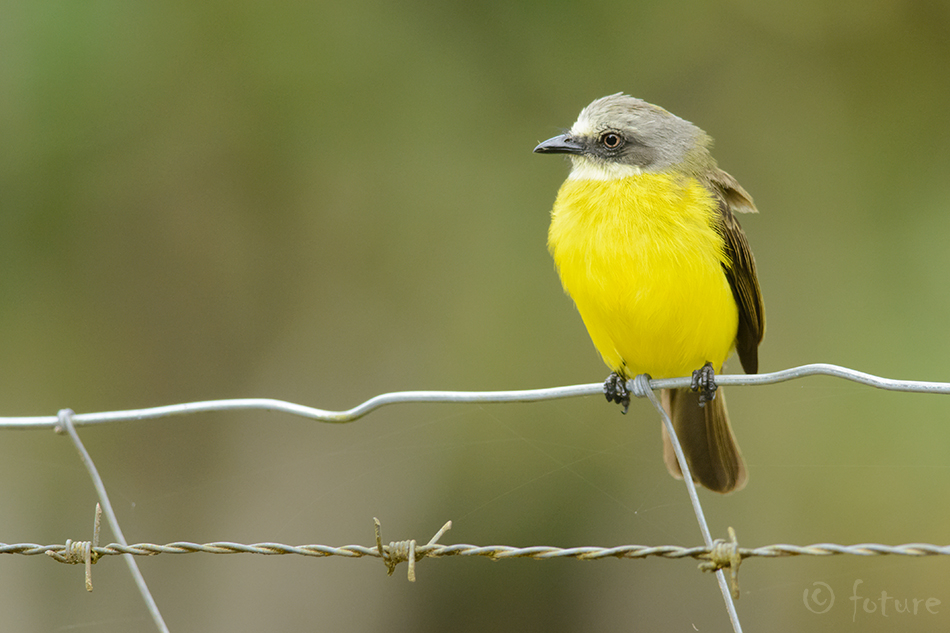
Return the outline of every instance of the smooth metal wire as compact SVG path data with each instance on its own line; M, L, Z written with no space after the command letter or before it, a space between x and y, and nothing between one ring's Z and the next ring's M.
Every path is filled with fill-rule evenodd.
M108 412L74 414L72 420L76 427L105 423L153 419L172 416L217 411L252 410L282 412L328 423L345 423L354 421L381 407L394 404L433 402L472 403L531 402L603 394L603 383L589 384L530 390L472 392L468 391L413 391L395 392L378 395L350 409L342 411L329 411L274 399L256 398L193 402L142 409ZM819 363L806 365L775 372L751 375L717 375L715 380L718 385L757 385L772 384L810 376L822 375L836 377L886 390L922 393L950 394L950 383L890 379L835 365ZM54 429L59 423L56 415L27 417L0 417L0 428L37 429ZM649 382L651 389L689 387L691 378L685 377L669 379L654 379ZM627 387L632 391L632 380Z
M67 433L74 444L99 496L102 511L106 516L113 534L123 544L127 543L111 504L105 486L91 457L85 448L78 435L72 422L73 411L69 409L63 409L58 413L59 429ZM134 581L143 599L157 629L162 633L168 633L169 630L147 585L133 557L129 556L123 556L126 562ZM96 513L95 533L93 542L98 544L100 506L97 506ZM87 564L86 587L88 592L92 590L91 578L89 572L89 564ZM89 547L89 551L94 551L94 547Z
M644 373L628 381L631 392L638 397L646 397L660 415L674 451L705 545L712 550L715 546L690 471L689 465L670 417L660 402L651 385L649 376ZM732 585L727 581L722 564L709 566L709 570L715 571L722 596L734 633L743 633L734 602L739 596L737 576L740 559L739 557L731 568L733 576Z

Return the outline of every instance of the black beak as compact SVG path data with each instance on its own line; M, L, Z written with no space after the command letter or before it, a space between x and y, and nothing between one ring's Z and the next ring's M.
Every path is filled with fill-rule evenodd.
M547 140L537 145L534 149L534 153L551 153L574 154L580 154L585 151L585 147L584 143L571 137L569 134L563 134Z

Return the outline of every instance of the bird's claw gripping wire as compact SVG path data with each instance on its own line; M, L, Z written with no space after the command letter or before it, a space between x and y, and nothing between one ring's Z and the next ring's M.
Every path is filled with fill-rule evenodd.
M696 370L692 373L691 390L699 392L699 406L702 407L708 402L714 400L718 386L715 381L715 371L711 363L707 361L701 369Z
M630 392L627 388L626 384L626 380L615 372L612 372L606 380L604 384L604 393L608 402L614 402L623 406L623 413L626 414L630 405Z

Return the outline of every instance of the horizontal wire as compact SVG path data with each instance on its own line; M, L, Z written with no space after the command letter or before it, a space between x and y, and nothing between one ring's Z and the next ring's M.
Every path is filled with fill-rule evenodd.
M454 403L483 403L532 402L603 394L603 385L599 383L529 390L497 391L408 391L387 393L376 396L350 409L342 411L329 411L275 399L257 398L204 401L122 411L74 414L72 420L75 427L112 422L143 420L197 413L243 410L256 410L280 412L328 423L346 423L356 420L381 407L394 404L433 402ZM809 376L824 375L840 378L886 390L922 393L950 394L950 383L890 379L831 364L818 363L806 365L770 373L747 375L717 375L715 380L718 385L744 386L773 384ZM53 429L60 425L58 417L53 415L28 417L0 417L0 428L35 429ZM655 379L648 381L653 389L688 387L691 381L690 377Z
M481 546L466 544L443 545L443 544L415 546L416 557L479 556L498 560L510 558L529 558L539 560L559 558L571 558L581 560L596 560L609 558L638 559L653 557L672 559L691 558L701 560L707 560L716 548L700 547L627 545L607 548L592 546L565 548L545 546L516 547L499 545ZM277 543L242 544L230 542L216 542L201 544L186 542L175 542L164 545L142 543L125 546L115 543L91 549L100 557L128 554L136 556L152 556L160 554L185 554L196 553L219 554L294 555L313 557L339 556L344 558L381 557L389 555L392 545L383 547L384 552L382 556L376 546L349 545L340 547L321 545L306 545L294 546ZM738 548L737 552L743 559L756 557L775 558L802 556L830 556L841 555L874 556L892 555L916 557L950 555L950 545L943 546L921 543L894 545L871 543L843 545L828 542L804 546L778 544L753 548ZM40 555L49 552L52 557L65 556L67 545L41 545L30 543L8 544L0 543L0 554Z
M823 543L806 546L780 544L751 549L739 547L730 527L731 543L719 540L703 547L655 546L631 545L607 548L589 546L569 548L538 546L519 548L508 546L443 545L435 542L452 523L447 523L427 545L417 545L414 540L382 545L377 521L377 544L376 548L353 545L335 547L320 545L291 546L277 543L259 543L250 545L228 542L205 543L176 542L165 545L148 544L95 546L95 541L43 546L30 543L0 544L0 554L47 555L60 562L79 563L76 551L83 551L87 567L87 588L91 586L88 576L89 565L103 556L121 555L144 556L193 553L280 555L299 555L312 557L383 558L391 574L396 564L406 560L409 564L409 580L414 580L415 561L430 557L463 556L482 556L497 560L509 558L598 560L608 558L636 559L659 557L668 559L691 558L701 560L700 569L718 573L727 605L731 604L722 569L730 568L732 594L738 598L738 568L742 559L753 557L767 557L855 555L862 556L898 555L918 557L950 554L950 546L915 543L894 546L872 543L845 545ZM49 429L75 434L71 427L111 422L154 419L171 416L214 411L255 410L282 412L324 422L343 423L358 419L377 409L390 404L431 402L470 403L528 402L603 394L603 384L582 385L530 390L476 392L460 391L409 391L380 394L346 411L327 411L275 399L255 398L196 402L133 410L79 414L64 409L58 416L0 417L0 428ZM716 376L718 385L753 385L772 384L808 376L828 375L886 390L922 393L950 393L950 383L890 379L830 364L812 364L765 374ZM640 384L628 380L627 389L639 394L645 381L651 389L690 387L691 377L651 380L640 377ZM740 631L737 618L732 618L736 631ZM63 413L68 413L68 422L64 426Z

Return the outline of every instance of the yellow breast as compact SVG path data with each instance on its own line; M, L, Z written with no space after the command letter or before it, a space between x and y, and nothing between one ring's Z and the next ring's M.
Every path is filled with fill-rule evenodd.
M725 262L722 237L712 228L716 202L700 183L690 177L643 174L611 180L568 179L561 188L553 209L548 243L565 289L573 299L595 345L609 367L627 378L645 372L658 379L686 375L710 361L718 371L734 345L738 320L737 307L721 264Z

